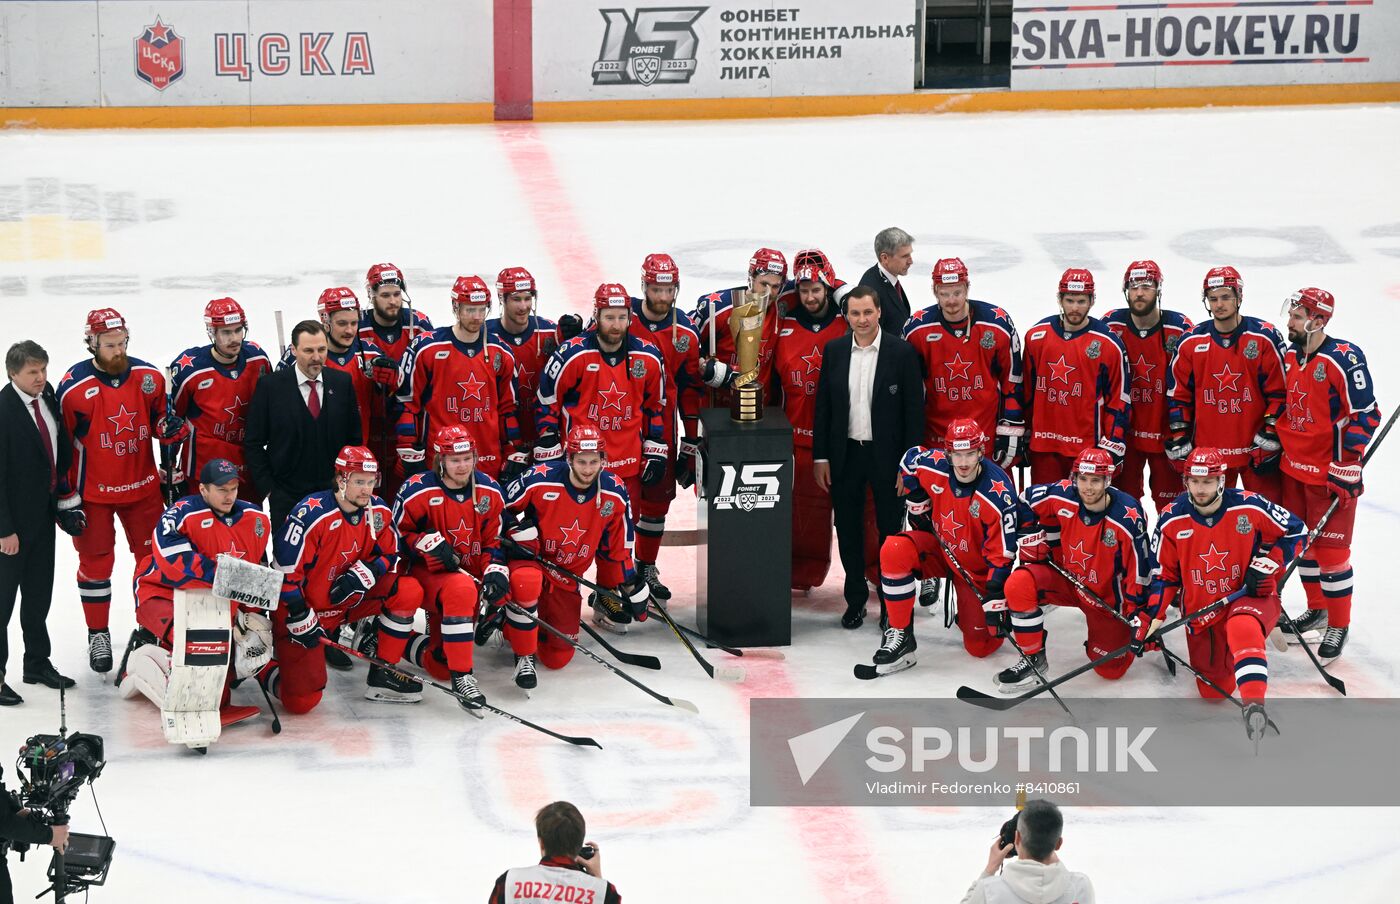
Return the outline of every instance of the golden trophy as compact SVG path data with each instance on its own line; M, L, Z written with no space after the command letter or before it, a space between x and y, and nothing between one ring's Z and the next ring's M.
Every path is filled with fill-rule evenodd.
M736 376L732 385L731 418L738 422L755 422L762 419L764 403L763 387L759 378L759 363L763 324L769 305L768 293L744 292L743 302L735 306L730 315L728 326L734 341Z

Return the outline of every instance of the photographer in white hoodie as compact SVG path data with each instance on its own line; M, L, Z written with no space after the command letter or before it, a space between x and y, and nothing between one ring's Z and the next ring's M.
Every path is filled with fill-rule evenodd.
M1017 820L1013 844L1002 846L1000 835L993 842L985 870L963 898L962 904L1094 904L1095 899L1092 885L1086 874L1068 871L1056 854L1062 843L1063 816L1055 805L1045 800L1033 800L1026 803Z

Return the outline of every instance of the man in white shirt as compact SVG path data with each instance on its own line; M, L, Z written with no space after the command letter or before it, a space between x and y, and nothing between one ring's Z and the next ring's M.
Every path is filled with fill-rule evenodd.
M961 904L1095 904L1093 885L1085 874L1068 871L1056 854L1062 843L1063 817L1056 805L1044 800L1027 801L1019 816L1013 844L1002 846L1000 836L993 842L986 868L965 895Z

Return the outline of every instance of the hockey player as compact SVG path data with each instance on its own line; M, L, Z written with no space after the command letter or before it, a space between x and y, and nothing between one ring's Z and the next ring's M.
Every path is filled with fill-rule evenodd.
M1125 621L1145 603L1151 567L1145 518L1137 499L1111 485L1115 464L1107 451L1090 446L1078 454L1069 478L1052 484L1033 485L1024 492L1018 543L1020 562L1006 581L1005 592L1012 634L1025 654L1017 664L997 674L996 682L1002 693L1019 693L1039 683L1036 673L1047 671L1043 605L1078 607L1085 613L1088 630L1085 653L1091 661L1126 645L1133 637ZM1051 565L1052 561L1066 570L1125 618L1121 621L1083 595ZM1134 657L1127 653L1094 669L1102 677L1113 681L1128 671Z
M137 627L128 646L121 680L134 679L122 689L128 697L140 689L163 709L174 627L174 590L208 588L213 586L218 556L225 553L250 562L265 564L271 532L270 518L255 504L238 498L241 480L237 466L227 459L216 458L206 462L197 478L198 493L181 498L164 512L154 533L151 553L139 564L135 583ZM226 726L258 714L258 707L229 705L229 690L237 680L255 675L271 656L271 626L264 614L231 603L229 612L236 626L237 647L219 703L220 722Z
M1243 279L1234 267L1211 268L1203 282L1202 300L1212 319L1195 327L1180 342L1172 361L1168 394L1168 434L1165 453L1174 461L1184 461L1194 446L1217 448L1229 467L1228 484L1234 486L1242 475L1244 486L1278 502L1281 488L1278 472L1279 443L1276 425L1285 404L1283 369L1284 344L1277 328L1257 318L1241 315Z
M244 499L257 503L263 501L245 468L243 446L247 408L259 377L272 370L272 360L261 347L247 339L248 322L245 311L236 300L227 297L211 300L204 309L204 321L210 344L186 349L170 365L172 380L170 390L171 410L188 422L190 433L184 457L184 469L191 481L190 491L197 491L197 477L207 463L218 457L232 462L240 469L239 491Z
M1194 328L1192 321L1178 312L1161 308L1163 277L1159 267L1152 259L1130 262L1124 273L1123 292L1127 307L1108 312L1104 320L1126 350L1130 385L1129 440L1116 487L1144 503L1144 467L1150 473L1149 485L1155 510L1159 512L1180 493L1179 468L1166 456L1167 414L1166 390L1172 357L1183 336Z
M1328 662L1341 655L1349 629L1354 574L1349 556L1356 511L1355 498L1363 492L1361 457L1381 417L1364 353L1355 345L1325 333L1336 306L1332 293L1312 287L1299 290L1286 301L1289 348L1285 361L1287 405L1277 427L1282 448L1282 504L1314 528L1335 495L1340 503L1298 566L1309 609L1293 623L1305 635L1320 631L1319 657ZM1298 637L1284 625L1284 635L1296 643Z
M736 302L741 304L746 291L767 295L769 305L762 323L759 357L759 381L766 386L771 378L771 366L776 324L780 316L778 300L786 279L788 270L786 259L780 251L760 247L749 259L747 284L702 295L697 301L692 321L700 338L701 372L707 386L720 391L715 394L715 405L729 405L727 389L734 376L735 346L729 327L729 317Z
M966 264L957 258L940 259L933 268L933 293L938 303L915 313L905 324L903 335L920 356L925 378L926 444L935 445L941 440L953 420L964 418L976 420L985 435L996 439L986 450L1004 468L1011 468L1020 453L1025 431L1020 405L1021 371L1021 343L1013 323L1004 309L969 298L970 280Z
M582 331L582 320L575 314L563 314L558 324L537 314L538 285L531 272L522 267L506 267L496 277L496 295L501 307L501 316L487 321L488 337L510 348L516 360L516 391L520 403L517 413L521 434L521 447L532 449L538 437L533 400L537 394L540 373L555 349L562 343ZM523 471L523 463L507 462L502 471L501 480L510 481Z
M92 357L69 368L56 391L65 422L73 438L76 452L68 484L83 497L88 527L73 542L79 558L77 582L88 630L89 664L94 672L109 673L113 664L110 631L111 579L115 558L115 519L119 519L136 563L149 553L152 533L164 507L151 441L154 437L164 446L176 446L188 437L188 426L182 417L167 414L165 379L158 368L127 355L129 336L126 321L115 309L105 308L88 312L84 337Z
M823 585L830 567L833 514L830 494L815 483L812 450L817 383L826 344L846 333L848 327L833 296L838 281L829 263L822 267L805 261L795 269L796 301L779 323L774 359L775 402L779 400L793 428L794 468L791 584L796 589L805 591ZM867 556L868 561L878 561L878 554ZM874 534L873 524L866 532Z
M631 298L630 335L650 342L660 351L664 369L663 440L667 449L663 473L658 481L642 486L632 501L636 511L636 567L657 600L670 600L672 592L661 582L656 562L670 505L676 494L676 484L689 489L694 485L699 454L699 416L704 386L700 378L698 336L688 316L676 307L680 279L678 267L669 254L650 254L644 259L641 269L642 298ZM678 418L681 432L677 442Z
M473 673L473 650L479 598L490 609L500 608L510 593L525 610L534 613L541 588L539 571L524 570L514 576L506 565L500 543L504 498L498 485L475 467L476 458L472 438L463 425L450 425L439 429L432 439L433 471L408 477L395 504L394 519L404 560L412 564L408 573L423 586L429 633L408 639L409 657L440 680L451 679L455 689L472 705L484 699ZM527 691L536 687L536 626L517 614L506 612L504 633L515 654L515 682Z
M393 664L401 656L408 632L403 627L422 604L423 589L414 578L397 576L398 546L389 508L374 493L379 477L378 463L364 446L346 446L335 458L335 489L313 493L299 502L274 541L274 562L284 574L280 605L273 617L274 661L258 675L266 690L278 696L290 713L307 713L319 703L327 680L323 641L345 622L379 616L378 634L371 634L366 648ZM382 702L411 703L421 700L422 684L377 666L370 667L365 698Z
M472 437L477 456L477 468L492 478L498 476L508 456L524 465L529 453L520 443L515 380L516 361L511 350L489 335L484 325L492 297L486 283L477 276L463 276L456 279L450 295L455 323L419 338L403 363L403 381L398 397L403 406L398 425L398 458L405 475L424 470L424 452L428 439L444 426L462 424Z
M1023 371L1024 410L1029 432L1028 445L1032 484L1054 482L1070 471L1075 457L1086 445L1104 448L1120 463L1125 455L1129 405L1126 359L1123 347L1104 322L1088 315L1095 301L1094 277L1087 269L1069 268L1061 276L1058 288L1059 314L1041 320L1026 334Z
M526 550L578 575L596 563L598 584L615 587L626 605L602 596L595 604L598 622L623 627L632 620L645 621L651 596L648 586L635 572L631 551L632 538L627 491L622 481L606 468L603 435L593 424L579 423L569 429L564 447L564 460L537 464L506 488L506 509L520 520L512 530L506 553L514 559L511 564L513 588L520 570L540 567L515 547ZM539 618L570 637L577 637L580 620L580 601L576 583L552 570L546 568L539 604ZM547 631L539 642L539 662L552 670L562 668L571 660L575 649ZM524 606L529 601L516 598Z
M942 577L952 579L957 599L957 618L966 651L978 658L986 657L1001 646L1003 633L994 630L1005 607L1004 587L1016 552L1017 506L1013 482L1004 470L983 456L987 438L976 421L969 418L952 421L942 449L917 447L908 451L901 466L901 485L911 529L887 538L880 551L881 578L889 621L882 645L872 658L878 672L885 674L913 666L916 647L911 621L918 578ZM947 561L940 539L952 549L959 563L978 585L974 588L964 583Z
M349 287L332 287L323 291L317 301L318 316L326 331L329 354L325 366L344 372L351 378L361 418L361 434L376 454L383 454L382 442L374 446L375 436L371 433L372 425L381 425L387 416L388 402L398 385L398 368L396 362L384 354L374 341L364 339L359 332L360 311L359 300ZM295 362L294 350L287 348L279 367L292 367Z
M664 363L661 350L649 340L628 333L632 299L620 284L603 284L594 292L594 325L555 351L540 378L536 418L540 433L534 453L535 462L555 462L562 454L560 439L579 423L597 427L607 444L608 471L626 486L630 502L640 498L642 486L662 482L669 454L664 421L666 406Z
M370 267L366 274L365 291L369 308L361 312L359 322L359 337L365 343L374 345L398 367L412 344L419 336L433 332L433 325L427 316L410 306L404 272L392 263L380 263ZM390 391L382 406L376 406L370 415L370 432L362 434L379 462L390 462L396 457L398 420L401 413L401 406L395 394L396 387ZM385 467L382 474L381 495L388 499L393 499L401 479L401 467Z
M1226 607L1187 624L1190 665L1228 693L1237 689L1245 706L1244 717L1250 738L1261 737L1266 723L1263 709L1268 673L1265 638L1280 616L1277 575L1292 559L1305 535L1304 524L1293 514L1255 492L1226 487L1228 467L1224 454L1207 447L1196 447L1185 461L1185 492L1161 513L1153 541L1157 562L1146 609L1134 616L1134 639L1139 651L1148 642L1171 604L1178 604L1185 616L1240 590L1245 592ZM1197 678L1197 690L1203 698L1219 698L1217 692Z

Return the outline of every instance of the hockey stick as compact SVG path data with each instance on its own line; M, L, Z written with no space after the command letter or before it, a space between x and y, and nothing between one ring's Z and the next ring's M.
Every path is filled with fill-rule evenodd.
M426 675L413 675L399 666L390 664L386 661L333 641L328 637L322 637L322 645L340 650L344 653L385 669L403 678L421 681L438 689L459 700L463 699L452 688L437 681ZM590 737L577 737L564 735L538 725L483 701L481 707L509 720L575 746L590 746L602 749L602 745Z
M501 543L509 545L523 555L543 565L556 573L615 601L625 608L628 603L624 600L620 599L616 591L606 588L570 571L539 555L508 537L501 537ZM742 668L727 665L716 667L703 658L664 610L658 608L658 612L662 620L668 624L690 653L702 666L710 677L725 681L743 681L744 673ZM591 636L598 636L590 630Z
M708 648L717 649L731 656L763 659L786 660L785 655L780 650L764 648L759 648L746 650L725 645L713 640L700 632L685 625L677 623L677 627L683 632L695 640L704 643ZM653 608L660 608L658 604L654 604Z
M281 734L282 727L278 713L267 688L262 682L257 680L256 676L253 676L254 682L260 689L268 706L272 719L272 723L271 727L274 734Z
M176 473L176 461L180 456L179 448L166 445L162 441L159 445L163 473L161 482L163 498L167 508L175 503L181 495L181 484L173 479L169 482L164 481L165 476L174 477ZM175 417L174 402L172 394L177 368L173 365L166 370L167 382L167 390L165 395L166 407L166 418Z
M587 647L579 643L560 630L527 611L514 602L506 603L507 608L527 618L548 632L576 649L655 699L667 705L698 713L698 709L695 704L685 699L669 697L661 694L604 660Z
M287 350L284 327L283 314L282 310L275 310L274 315L279 351L279 362L286 356Z
M1048 562L1052 568L1068 581L1080 592L1081 596L1114 618L1126 627L1132 628L1130 620L1108 604L1100 597L1090 589L1075 575L1052 558ZM1168 672L1174 677L1177 672L1176 663L1170 650L1163 643L1161 647Z

